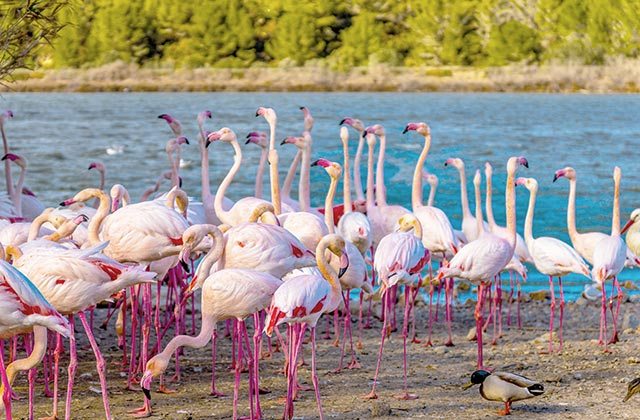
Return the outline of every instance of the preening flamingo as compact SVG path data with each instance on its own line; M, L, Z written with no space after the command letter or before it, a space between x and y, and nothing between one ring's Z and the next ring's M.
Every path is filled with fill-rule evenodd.
M451 166L457 169L459 173L460 179L461 209L462 207L462 224L461 229L467 242L474 241L478 236L477 224L475 218L470 211L467 190L467 183L465 171L465 165L463 160L459 158L450 158L445 161L444 166ZM484 230L488 231L490 230L488 224L483 222Z
M72 391L77 363L73 316L77 314L82 323L96 358L96 364L100 381L106 418L111 419L106 380L106 364L93 335L92 329L85 317L84 311L124 289L137 284L154 282L155 273L145 271L137 266L126 266L99 253L105 247L104 244L85 250L63 250L52 248L36 250L23 255L14 255L14 265L30 277L37 287L58 312L69 316L71 327L70 358L65 416L70 417ZM54 374L54 397L52 417L57 417L58 377L58 369L57 362L62 351L62 342L58 338L56 350Z
M602 286L602 298L600 332L599 344L605 343L605 351L607 351L607 343L616 343L618 339L617 323L621 302L623 298L623 293L618 281L617 276L624 268L627 251L625 243L621 236L620 221L620 202L619 195L621 176L621 169L616 166L613 173L614 185L614 193L611 235L606 235L596 243L593 252L593 256L592 279ZM611 340L607 341L606 304L606 296L605 283L607 279L612 279L612 299L613 299L614 289L617 294L617 304L615 313L613 309L613 300L610 304L613 321L613 334Z
M343 342L341 348L341 356L339 365L337 371L341 371L343 360L346 341L348 335L350 344L351 360L347 368L359 368L360 365L355 355L353 344L351 326L350 293L352 289L361 289L369 295L373 292L372 286L367 281L367 267L363 256L359 249L352 243L345 239L345 251L349 260L349 267L340 278L340 281L345 308ZM319 159L311 165L315 166L319 166L323 167L330 177L331 181L325 202L325 222L328 229L329 233L334 234L335 230L333 218L333 201L341 173L341 167L338 163L329 161L325 159ZM331 256L330 264L335 270L339 270L341 265L340 259Z
M385 339L388 334L390 311L393 310L388 289L397 285L404 285L405 305L403 327L403 364L404 384L403 393L398 396L399 399L416 399L417 395L409 394L407 390L407 346L408 324L410 317L410 312L415 296L414 292L421 281L420 274L423 269L430 261L429 251L423 246L421 240L422 234L420 222L413 214L410 213L401 217L397 222L398 230L386 235L379 243L375 253L374 267L380 281L383 310L383 322L379 352L371 392L365 396L366 400L379 398L375 391L379 373Z
M5 261L5 251L0 245L0 341L20 334L34 332L33 348L31 354L25 359L15 360L5 368L3 358L0 354L0 374L2 381L0 387L5 415L7 419L12 419L11 404L11 385L18 371L30 369L42 360L47 346L47 328L68 337L70 333L70 327L67 321L44 297L33 283L19 270ZM33 386L35 379L35 370L30 376L30 402L33 402ZM0 406L0 412L4 411ZM30 418L34 414L30 412Z
M331 312L338 307L342 298L339 278L347 269L349 265L348 257L345 251L345 240L338 235L330 233L320 241L316 249L316 261L320 274L300 274L289 279L276 290L265 323L265 331L269 337L275 328L284 323L288 323L288 350L287 395L283 418L292 419L294 414L293 397L298 365L297 360L307 326L311 328L312 378L320 419L324 418L320 399L319 382L316 370L316 325L323 312ZM340 259L340 268L338 274L325 260L325 254L328 250Z
M572 247L557 239L550 237L533 238L533 222L538 186L537 181L533 178L518 178L515 184L524 186L529 190L530 195L524 230L525 240L536 269L543 274L549 276L549 281L551 297L549 333L549 353L553 352L553 328L556 304L554 290L553 277L558 277L560 296L560 318L559 333L560 347L558 351L562 351L563 341L563 334L562 330L564 309L565 304L562 286L562 277L570 273L582 274L590 279L589 268L581 257Z
M511 234L510 238L506 240L484 230L482 219L481 203L476 202L476 230L481 233L477 239L469 243L459 251L448 264L439 270L438 279L450 277L457 277L467 279L478 286L478 298L475 311L476 327L476 337L478 345L478 358L477 363L478 369L482 369L483 365L482 328L483 328L482 315L483 304L486 287L491 280L502 271L512 258L516 242L515 183L515 175L519 164L528 167L528 161L523 157L512 157L508 160L507 168L506 197L505 201L507 217L507 228Z
M266 308L269 304L276 289L282 284L281 280L266 273L244 269L225 269L205 276L203 287L201 304L202 318L201 331L197 337L181 335L173 338L163 351L148 361L141 382L141 386L145 394L145 403L143 407L133 412L137 417L149 416L151 412L150 386L152 379L165 371L171 356L181 345L196 348L203 347L210 341L217 322L235 318L238 322L235 333L238 345L238 360L242 359L243 348L247 333L244 324L244 319ZM259 403L256 399L256 412L254 413L253 397L258 398L258 390L257 365L259 359L258 348L258 331L254 337L254 355L250 359L250 397L252 418L261 418ZM221 256L223 247L220 242L222 235L218 230L214 245L205 258L215 260ZM241 363L237 363L233 405L234 409L233 416L237 419L237 405L239 392ZM215 229L212 225L209 229Z
M364 129L367 135L371 134L380 138L380 146L376 170L375 200L376 200L375 206L372 205L372 200L369 200L369 190L373 189L373 185L369 186L369 179L367 183L367 215L372 225L374 249L384 236L394 231L397 222L402 216L411 213L408 209L398 205L388 205L386 198L386 190L384 178L384 163L386 147L386 134L384 129L381 125L377 124ZM372 160L373 150L375 146L375 137L367 136L367 141L369 145L369 166L372 167Z

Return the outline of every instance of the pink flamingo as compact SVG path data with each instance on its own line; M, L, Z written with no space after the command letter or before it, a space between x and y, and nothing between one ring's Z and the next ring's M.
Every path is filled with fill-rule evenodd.
M144 406L132 412L136 417L145 417L151 415L151 406L150 387L152 379L165 371L171 356L180 346L199 348L205 346L211 339L217 322L235 318L238 322L235 334L238 345L238 360L241 360L245 339L248 347L248 339L244 319L266 308L269 304L276 290L283 282L279 279L266 273L243 269L225 269L206 276L203 283L202 302L202 324L200 334L196 337L181 335L173 338L161 353L159 353L148 361L141 382L141 386L145 394ZM253 399L258 397L258 378L253 376L258 372L257 364L259 359L257 341L260 333L258 328L254 337L255 353L249 364L256 364L250 367L250 397L252 418L261 418L258 401L257 412L253 412ZM241 363L236 363L236 371L233 406L233 419L237 418L237 405L239 392ZM207 254L207 259L217 259L222 255L223 245L218 243ZM222 234L218 232L217 238L221 238Z
M70 417L72 391L77 363L73 316L77 314L82 323L96 358L98 375L99 375L106 418L111 419L106 380L106 366L90 326L85 317L84 311L92 307L123 289L142 283L152 283L156 273L147 272L136 266L126 266L99 253L105 246L101 245L87 250L70 250L42 249L23 255L14 255L14 265L28 275L42 293L60 313L69 316L71 326L70 359L65 417ZM58 362L62 349L62 341L58 339L54 358L56 362L54 369L54 397L52 418L57 418Z
M348 269L349 261L345 249L345 241L339 235L329 234L322 239L316 248L316 262L321 275L315 274L300 274L289 279L276 290L266 320L265 332L270 337L279 324L288 323L288 349L287 396L283 418L292 420L294 413L293 398L298 365L297 360L307 325L311 328L312 378L320 419L324 418L320 399L319 382L316 370L316 325L323 312L331 312L339 306L342 297L339 277ZM327 250L340 259L340 268L338 273L326 262L324 257Z
M266 163L267 159L268 151L268 143L266 133L262 132L251 132L247 135L245 144L253 143L257 145L261 148L261 152L258 167L256 174L256 178L255 182L254 193L255 197L261 199L263 198L263 189L264 167Z
M178 137L182 135L182 126L180 122L169 114L162 114L157 117L166 121L175 136Z
M416 399L417 395L409 394L407 390L407 346L408 324L410 317L410 310L412 306L412 299L415 295L413 289L419 285L421 271L430 261L429 251L423 246L421 240L422 234L420 222L413 214L409 213L398 220L398 231L386 235L380 242L376 251L374 263L374 268L380 280L383 311L383 323L381 335L381 340L372 388L370 393L365 396L366 400L379 398L375 391L380 368L385 339L388 335L389 317L392 306L388 289L399 284L405 286L405 304L403 328L403 370L404 380L403 393L397 397L403 400Z
M507 265L512 258L516 242L515 185L515 175L519 164L528 167L528 161L523 157L512 157L508 160L507 167L506 200L507 228L512 236L507 240L484 230L482 219L481 203L476 202L476 215L477 231L481 233L477 239L469 243L458 252L447 265L439 269L438 280L450 277L457 277L466 279L478 285L478 298L475 311L476 325L476 337L478 345L477 369L483 369L482 330L483 326L482 313L486 287L489 282Z
M339 279L341 285L344 304L344 326L343 341L341 349L341 354L339 366L335 372L342 370L346 341L348 335L350 344L351 360L348 366L349 369L361 368L355 354L353 344L351 328L350 293L352 289L361 289L368 294L374 293L371 286L367 281L367 267L363 256L360 251L354 244L345 239L345 252L349 260L349 267ZM322 166L329 175L331 180L329 190L326 197L325 204L325 220L329 233L334 234L335 230L332 211L333 201L342 170L340 164L323 159L319 159L312 164L312 166ZM334 270L339 270L341 262L336 258L331 258L330 263ZM346 131L345 127L341 128Z
M7 419L12 419L11 402L11 385L18 371L31 369L43 359L47 344L47 329L57 332L67 337L70 335L70 327L67 321L43 296L35 285L20 271L5 261L4 249L0 245L0 340L7 339L19 334L34 332L33 348L30 355L24 359L14 361L5 368L3 359L0 355L0 374L2 381L0 385L0 392L4 406L0 406L0 413L3 407ZM33 403L33 385L35 381L35 371L31 371L29 375L30 389L29 402ZM34 412L30 411L30 419Z
M599 343L604 343L606 352L607 348L606 298L605 283L607 279L612 279L612 297L613 299L614 287L617 293L617 306L614 313L612 301L610 307L613 319L613 334L609 343L616 343L618 339L617 323L621 302L623 298L623 293L618 281L617 276L624 268L627 252L626 246L621 236L620 221L620 213L619 192L620 188L621 172L620 168L616 166L613 173L614 183L614 189L613 210L611 235L607 235L596 243L593 252L592 279L602 286L602 299L600 333Z
M560 318L559 333L560 347L558 351L562 351L563 341L562 325L565 302L562 287L562 277L570 273L582 274L590 279L589 269L584 261L572 247L557 239L550 237L533 238L533 222L538 186L537 181L533 178L517 178L516 184L525 186L530 192L529 203L525 223L525 241L536 268L541 273L548 276L551 294L550 328L549 337L549 354L554 350L552 341L555 306L555 299L553 281L553 277L557 277L560 289Z
M366 201L362 185L362 181L360 172L361 162L365 140L365 133L364 135L365 128L364 124L358 119L347 117L340 121L340 125L346 125L355 129L358 133L358 138L359 140L354 161L354 166L353 170L354 178L354 187L356 194L355 210L362 213L366 212Z

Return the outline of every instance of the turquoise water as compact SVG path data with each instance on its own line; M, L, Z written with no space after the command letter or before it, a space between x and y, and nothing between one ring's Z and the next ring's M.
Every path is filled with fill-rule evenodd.
M566 240L566 204L569 184L564 179L552 184L554 170L570 165L578 171L577 223L579 230L610 231L613 165L620 165L623 173L621 199L623 220L640 202L640 176L638 161L640 142L640 96L623 95L338 93L139 93L22 93L1 95L0 108L14 110L15 118L6 124L12 150L26 157L29 163L27 183L46 204L54 205L82 188L97 185L97 174L87 171L88 162L99 159L107 165L107 184L123 183L136 199L168 166L164 146L171 135L165 122L156 118L160 113L170 113L181 121L189 138L197 139L196 113L205 109L212 110L213 118L206 126L210 131L227 125L241 137L253 130L269 130L264 119L254 117L257 106L271 106L279 113L277 139L299 134L302 129L300 105L309 106L315 119L313 156L340 160L342 155L338 123L345 115L360 118L367 124L379 123L385 126L388 138L386 180L390 203L410 206L411 175L424 140L416 134L402 135L402 130L408 121L426 121L432 128L433 145L425 167L440 178L435 204L446 211L456 228L460 223L459 183L457 171L442 165L447 157L459 157L465 160L470 187L472 174L488 160L494 165L494 210L499 223L504 224L504 183L506 158L513 155L525 155L531 168L521 170L518 175L536 177L540 185L534 224L534 236L552 236ZM245 167L234 180L229 194L234 200L251 193L260 150L254 145L243 146ZM198 146L183 146L183 158L194 165L181 171L185 189L193 196L200 196ZM214 144L210 149L212 186L216 186L232 163L232 149L225 144ZM312 203L320 207L329 182L324 171L312 171ZM529 266L529 280L524 289L535 290L547 287L548 281ZM571 275L565 282L568 295L574 296L581 291L586 279ZM521 232L528 196L525 189L518 189L518 225ZM293 146L280 147L282 175L295 151ZM111 145L125 145L124 153L110 156L104 151ZM622 280L639 278L637 271L624 271ZM352 138L352 155L357 142ZM470 188L470 200L473 207L473 192Z

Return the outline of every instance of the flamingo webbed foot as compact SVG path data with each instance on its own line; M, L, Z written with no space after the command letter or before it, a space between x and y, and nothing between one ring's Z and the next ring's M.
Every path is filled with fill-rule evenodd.
M402 394L400 394L395 396L396 399L401 400L413 400L418 399L418 396L414 394L410 394L406 392Z
M365 395L361 398L369 400L372 399L378 399L378 397L376 393L373 390L368 394Z

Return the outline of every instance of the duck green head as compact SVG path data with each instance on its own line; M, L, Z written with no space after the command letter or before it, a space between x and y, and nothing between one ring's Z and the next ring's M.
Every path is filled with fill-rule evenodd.
M464 391L465 390L473 386L473 385L482 384L487 377L491 375L491 373L487 371L483 370L477 370L472 373L472 374L469 382L464 385L463 386Z
M628 390L626 395L623 400L623 402L625 402L630 399L633 395L639 392L640 392L640 378L637 378L628 383Z

